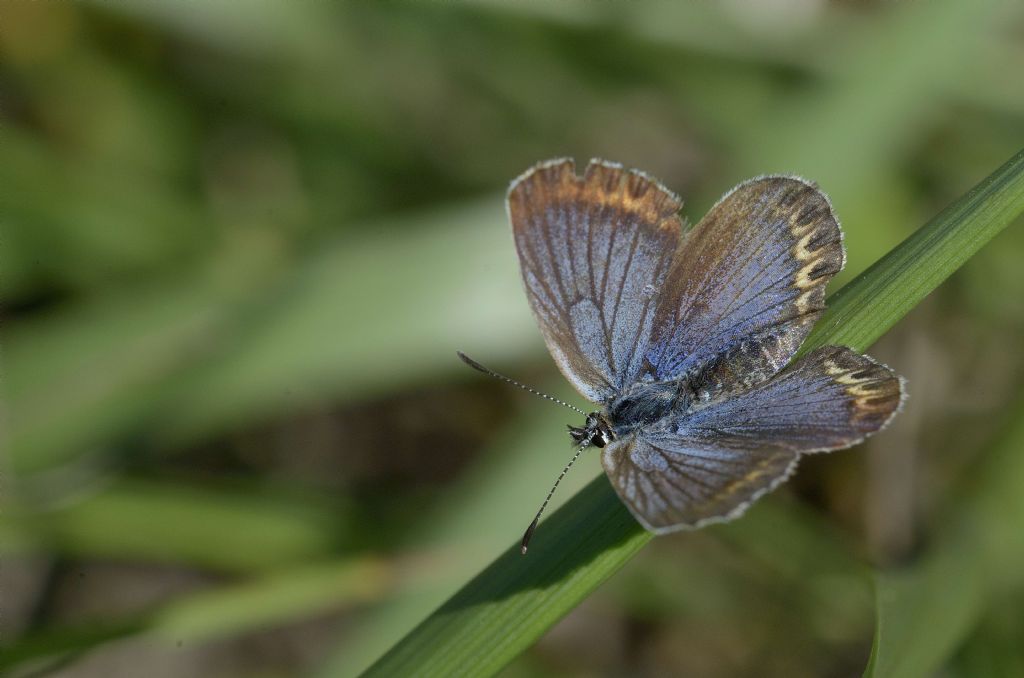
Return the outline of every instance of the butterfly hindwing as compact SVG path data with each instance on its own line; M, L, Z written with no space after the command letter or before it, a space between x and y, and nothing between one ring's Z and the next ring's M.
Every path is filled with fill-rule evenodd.
M679 249L660 295L648 357L657 380L673 379L714 368L741 374L745 386L766 379L790 361L824 307L825 285L845 264L841 232L827 197L811 183L793 177L769 176L742 183L724 196L686 236ZM736 371L723 356L730 353L744 363Z
M708 523L728 520L737 516L753 501L786 479L795 467L799 454L783 446L754 444L747 440L694 439L664 431L651 430L617 440L605 447L602 453L602 464L614 488L635 517L646 529L658 533L703 526Z
M508 208L528 300L550 351L562 372L587 399L601 403L637 379L643 367L653 324L657 291L664 283L680 238L682 224L677 215L682 202L657 182L640 173L601 161L591 161L582 177L577 177L572 159L560 159L539 164L514 181L508 192Z
M887 367L843 347L831 346L817 349L762 384L718 400L696 405L684 414L664 420L607 446L601 460L614 487L639 521L654 532L697 527L709 521L729 519L739 514L746 506L784 480L794 468L800 454L848 447L883 428L897 411L903 399L902 381Z
M903 394L902 381L890 368L845 347L827 346L808 353L771 379L747 390L703 407L695 407L676 423L676 432L685 435L720 435L785 445L803 453L840 449L854 445L885 426L901 405Z

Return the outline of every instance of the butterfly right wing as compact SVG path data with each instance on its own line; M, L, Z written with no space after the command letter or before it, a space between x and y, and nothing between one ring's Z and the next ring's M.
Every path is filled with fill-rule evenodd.
M636 518L651 531L662 532L695 527L737 517L748 505L783 481L793 471L800 454L846 448L883 428L899 408L903 398L903 381L885 366L843 347L830 346L816 349L764 383L739 394L692 409L609 444L602 452L602 463L613 485Z
M653 324L657 293L664 283L681 235L680 200L655 181L638 172L601 161L590 161L582 178L577 176L571 158L542 162L511 183L507 203L528 300L552 356L567 379L589 400L602 403L638 379L643 369Z
M842 268L845 259L841 232L827 197L812 184L796 177L768 176L744 182L725 195L686 236L680 247L660 298L648 358L658 381L687 377L692 383L711 392L743 389L765 380L785 366L803 342L824 307L825 285Z

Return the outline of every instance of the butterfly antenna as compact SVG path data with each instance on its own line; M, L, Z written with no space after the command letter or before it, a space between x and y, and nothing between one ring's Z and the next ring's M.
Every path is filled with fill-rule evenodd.
M577 460L585 448L589 446L589 441L586 441L578 447L574 455L559 475L541 506L532 522L525 532L521 542L521 554L526 555L529 543L537 527L541 516L553 495L559 484L571 467Z
M586 414L583 410L552 396L548 395L505 376L493 371L472 359L460 351L457 351L459 358L469 366L481 372L518 387L530 393L564 406L586 416Z

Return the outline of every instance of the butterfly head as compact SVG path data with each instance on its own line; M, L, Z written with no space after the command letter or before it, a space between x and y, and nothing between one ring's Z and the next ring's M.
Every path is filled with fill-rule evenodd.
M603 448L615 438L614 432L605 418L599 412L593 412L587 415L584 426L580 427L568 426L570 435L576 445L592 445L599 448Z

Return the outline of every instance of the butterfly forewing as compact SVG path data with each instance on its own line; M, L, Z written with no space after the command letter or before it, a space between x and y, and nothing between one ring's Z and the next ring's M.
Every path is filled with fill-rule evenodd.
M571 159L543 162L512 183L508 196L508 208L528 299L550 351L563 373L587 399L602 403L637 379L643 368L653 324L657 292L663 286L681 235L680 200L658 183L637 172L610 163L591 161L582 177L577 176Z
M752 385L774 374L792 358L824 307L825 285L845 264L841 233L827 197L811 184L797 178L770 176L743 183L724 196L688 234L677 253L661 294L648 356L659 380L718 370L725 374L707 374L708 381L734 387Z

